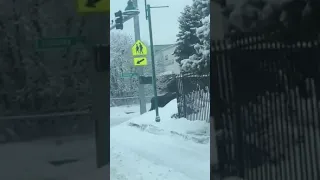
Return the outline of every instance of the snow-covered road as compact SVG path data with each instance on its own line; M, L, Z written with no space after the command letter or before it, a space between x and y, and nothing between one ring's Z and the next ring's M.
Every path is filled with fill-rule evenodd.
M129 120L130 118L125 117L123 118L110 118L110 128L111 128L120 124Z
M0 145L0 179L13 180L89 180L87 179L96 180L106 180L109 174L109 165L100 169L96 169L96 155L94 134L91 135L66 137L48 138L30 142L20 143L4 144ZM139 105L134 106L112 107L111 109L111 114L110 125L113 127L118 125L128 120L133 117L139 116ZM51 161L64 160L73 160L73 159L78 161L71 163L65 164L61 166L55 166L49 163ZM63 143L56 143L59 141Z
M170 116L177 112L177 102L174 100L165 107L160 109L161 122L155 122L155 111L148 112L140 116L137 116L123 123L111 128L110 139L111 152L110 176L112 180L147 180L151 179L158 180L206 180L210 179L210 129L209 124L202 121L189 121L185 119L172 119Z
M102 180L109 179L109 175L112 180L206 180L210 179L210 151L209 124L202 121L188 121L184 119L171 119L171 115L176 112L176 100L174 100L165 107L160 109L161 121L159 124L154 121L154 110L139 116L139 106L134 106L118 107L111 109L111 120L110 118L111 132L110 143L111 151L110 158L111 164L100 169L96 169L95 144L94 135L88 136L81 136L65 137L46 139L25 143L16 143L4 145L0 145L0 179L13 180L85 180L89 179L94 180ZM78 161L60 166L53 166L49 161L62 160L68 160L73 159ZM57 142L58 139L62 140L62 144Z
M47 139L24 143L17 143L2 145L0 145L0 179L13 180L67 180L79 174L79 172L84 173L89 173L96 170L95 153L95 142L93 134L92 136L80 136L57 138ZM73 159L78 161L73 163L69 163L61 166L55 166L49 163L50 161L65 160L73 160ZM57 139L62 140L62 144L57 143Z

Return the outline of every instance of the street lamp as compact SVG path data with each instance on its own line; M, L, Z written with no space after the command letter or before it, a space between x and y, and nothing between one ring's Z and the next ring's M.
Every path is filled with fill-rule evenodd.
M130 16L134 16L139 14L140 12L136 7L135 5L134 7L134 4L132 0L129 0L127 3L127 7L126 7L124 12L122 13L125 15Z
M125 10L123 13L123 15L128 16L134 16L139 14L141 12L137 9L133 10Z
M151 8L161 8L170 7L168 6L154 6L152 7L148 4L147 4L146 0L145 1L145 6L146 18L148 21L149 26L150 44L151 54L152 66L152 70L153 86L154 94L155 102L154 100L155 106L156 116L155 120L156 122L160 122L160 118L159 114L158 103L157 89L156 80L155 61L154 57L153 40L152 30L151 15Z
M125 11L130 10L136 10L137 9L134 5L133 1L132 0L128 0L127 4L127 8L126 6Z

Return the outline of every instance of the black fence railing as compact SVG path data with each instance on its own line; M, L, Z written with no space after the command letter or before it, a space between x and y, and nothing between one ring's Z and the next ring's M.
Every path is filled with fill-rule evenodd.
M210 112L210 76L206 75L180 75L176 77L177 79L177 83L178 89L177 87L178 114L179 118L183 117L189 120L204 120L209 122Z
M237 176L247 180L315 180L320 179L320 121L319 117L320 77L320 41L309 41L286 44L276 41L259 41L258 37L251 36L235 41L225 41L213 42L212 46L211 79L212 113L214 120L215 132L218 156L218 167L216 171L222 179L232 176Z

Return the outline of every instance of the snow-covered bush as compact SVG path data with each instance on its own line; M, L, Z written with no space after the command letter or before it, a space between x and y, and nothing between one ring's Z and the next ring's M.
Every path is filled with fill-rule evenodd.
M113 97L136 96L137 96L138 85L138 81L136 77L128 78L123 78L123 73L135 73L136 71L134 67L132 62L131 51L131 47L134 42L132 38L126 34L118 33L111 33L110 36L110 96Z

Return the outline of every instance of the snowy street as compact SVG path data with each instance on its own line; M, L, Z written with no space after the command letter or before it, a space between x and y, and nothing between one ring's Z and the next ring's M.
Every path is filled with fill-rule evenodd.
M161 122L154 122L155 116L155 111L148 112L140 116L136 116L125 122L111 127L110 137L111 151L110 176L112 180L147 180L151 179L172 180L206 180L210 179L210 150L209 125L203 121L189 121L185 119L172 119L171 116L177 112L177 101L173 100L163 108L159 108L160 112Z
M91 174L96 171L95 152L95 143L93 135L91 136L79 136L47 139L23 143L16 143L0 145L0 167L1 171L0 175L0 179L15 180L71 180L75 179L80 180L81 177L87 174ZM67 163L63 165L57 166L49 163L53 161L62 161L60 160L70 161L75 160L75 162ZM60 145L57 140L62 140ZM33 166L30 166L31 162Z
M110 179L115 180L210 180L210 124L208 123L210 114L210 67L210 1L204 0L190 0L160 1L152 0L131 2L140 8L146 8L145 15L134 16L134 21L122 21L121 16L125 1L110 1L111 14L114 14L110 32L110 95L113 105L120 107L111 107L110 130ZM153 106L147 105L147 112L142 108L144 114L140 115L139 106L119 106L138 103L151 102ZM150 9L153 5L166 8L154 12L152 23ZM156 111L158 104L160 122L156 122ZM134 7L128 5L123 14L124 16L127 10ZM144 100L143 95L152 98ZM179 115L177 100L179 100ZM124 23L129 26L124 27Z
M30 142L18 143L13 143L0 145L0 167L1 171L0 175L0 179L15 180L82 180L86 180L90 179L95 180L106 179L108 174L109 168L108 166L98 169L96 167L96 155L94 134L83 136L61 137L49 138ZM132 106L128 107L111 107L111 114L110 125L115 126L130 119L131 118L139 115L139 106ZM62 160L69 161L75 160L75 162L67 163L59 166L55 166L49 163L55 161L64 161ZM32 166L30 166L30 162L32 162ZM11 172L14 168L15 172Z
M202 121L189 121L185 119L172 119L171 115L176 113L176 100L174 100L165 107L160 109L161 122L157 124L154 120L154 111L148 112L141 116L139 114L139 106L131 106L115 107L111 108L111 117L110 121L111 129L111 154L110 175L112 180L147 180L151 179L172 180L208 180L210 177L210 151L209 124ZM109 172L109 165L99 169L96 168L95 146L94 136L87 136L77 136L46 139L25 143L16 143L0 145L0 179L16 180L85 180L90 179L94 180L107 179ZM73 161L62 165L56 165L50 164L54 161L64 161ZM16 172L11 172L13 168Z

